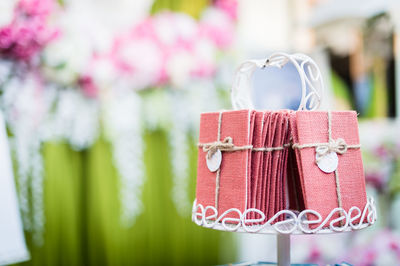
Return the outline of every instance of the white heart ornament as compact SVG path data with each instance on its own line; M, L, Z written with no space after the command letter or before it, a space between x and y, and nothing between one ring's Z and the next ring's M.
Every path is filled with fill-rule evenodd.
M215 153L209 158L208 159L207 153L206 157L206 161L208 169L212 172L213 172L217 171L220 167L222 160L222 154L220 150L218 148Z
M331 152L321 157L320 156L318 161L317 158L318 154L316 154L316 161L318 166L320 170L326 173L331 173L335 171L337 169L338 165L338 156L336 152L333 151Z

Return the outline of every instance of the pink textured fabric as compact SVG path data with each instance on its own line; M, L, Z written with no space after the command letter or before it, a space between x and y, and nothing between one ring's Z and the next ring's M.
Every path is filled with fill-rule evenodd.
M268 205L266 209L268 210L266 219L269 219L275 215L276 213L285 208L286 203L285 186L285 176L286 174L285 167L287 159L287 148L282 150L277 150L270 152L270 158L269 181L267 189L269 190L269 195L266 200L266 202ZM274 132L270 132L271 136L273 135L272 147L283 147L287 143L289 143L288 124L288 112L284 110L273 112L276 120L275 127L270 129ZM278 218L278 220L282 220L283 216Z
M249 206L251 201L251 189L252 185L253 167L252 168L253 162L253 154L251 150L249 152L248 164L247 181L246 186L247 184L247 189L246 208L250 207ZM255 129L256 123L256 116L257 112L255 111L251 111L250 116L250 127L249 144L254 146L255 136L257 137L257 133Z
M289 153L289 162L288 181L288 185L290 204L290 209L301 211L305 209L304 194L304 190L302 177L301 172L302 174L302 165L300 162L301 159L299 150L294 151L292 148ZM289 128L293 143L299 143L297 131L296 113L292 112L289 116Z
M288 150L287 175L287 185L288 205L287 209L296 210L301 211L305 209L304 204L303 194L300 181L299 171L297 166L296 157L295 151L291 149Z
M218 206L218 213L221 214L228 209L233 208L237 208L243 212L246 207L247 188L250 178L251 164L250 166L251 154L251 150L242 150L244 151L226 152L222 152L222 162L220 168L220 184ZM222 113L221 130L221 141L228 136L232 137L233 143L237 146L242 146L251 145L255 111L246 110L240 110L238 111L227 111ZM206 153L199 147L198 156L198 165L196 194L197 202L205 206L215 206L216 172L210 172L206 163ZM200 130L199 143L209 143L217 141L218 131L218 124L219 112L212 113L202 113L200 121Z
M288 154L291 147L288 147L281 151L280 160L280 164L278 168L279 170L278 182L279 186L278 191L279 199L276 211L277 212L288 208L287 182L287 172ZM282 126L282 145L290 144L290 140L289 121L290 111L284 110L282 113L283 117ZM279 217L281 220L285 217L281 216L283 217Z
M266 203L270 203L266 209L268 209L268 213L267 218L271 218L276 212L276 206L278 205L279 197L277 189L279 185L277 184L278 182L279 171L278 166L280 155L283 151L278 150L276 151L268 152L270 155L270 160L269 181L268 185L269 189L269 197L266 198ZM275 119L276 123L274 123L273 133L271 132L272 145L268 147L279 147L283 145L282 140L282 117L281 113L274 112Z
M251 169L250 185L248 186L250 189L249 193L248 208L256 208L257 190L259 185L259 181L261 174L262 161L264 152L259 151L252 151L251 165L252 171ZM256 112L255 117L253 137L253 148L263 148L263 140L264 116L265 116L264 112ZM253 219L256 218L254 213L250 213L249 218Z
M264 155L263 170L263 174L261 183L261 187L260 201L259 209L266 214L266 219L268 215L269 205L275 204L270 199L271 189L270 185L271 181L271 162L272 152L265 152ZM268 114L268 118L266 122L268 126L267 127L265 132L266 134L265 138L264 147L272 147L273 144L276 122L277 121L276 116L277 115L272 112Z
M336 185L334 173L325 173L319 169L315 162L315 148L304 148L296 151L298 164L304 199L305 208L317 211L325 218L334 208L338 207L338 199L336 191ZM362 210L366 203L365 179L360 149L349 149L342 155L338 154L339 159L338 172L342 204L342 206L347 212L351 206L356 206ZM293 135L293 139L296 143L303 144L328 142L328 113L316 111L298 111L295 115L295 121L293 115L291 122ZM333 139L341 138L345 140L348 145L354 145L359 144L359 139L357 117L356 111L344 111L342 112L332 112L331 126Z

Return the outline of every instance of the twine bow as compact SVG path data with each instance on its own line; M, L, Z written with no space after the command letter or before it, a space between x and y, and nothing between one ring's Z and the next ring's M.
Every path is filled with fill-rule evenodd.
M204 152L207 152L207 159L211 159L211 158L217 151L218 150L223 151L227 151L229 152L247 150L252 149L252 145L240 146L234 146L232 137L228 136L226 137L225 137L223 141L216 141L211 143L201 144L199 145L202 146Z
M234 149L233 139L231 137L227 136L228 137L225 137L223 141L217 141L210 143L208 143L203 145L203 151L206 152L207 152L207 158L209 159L218 151L216 150L225 151L230 151Z
M344 139L340 138L339 138L335 140L334 139L330 139L328 143L323 143L319 145L315 148L316 154L316 161L317 163L325 156L332 152L336 152L338 154L343 154L347 152L348 146Z

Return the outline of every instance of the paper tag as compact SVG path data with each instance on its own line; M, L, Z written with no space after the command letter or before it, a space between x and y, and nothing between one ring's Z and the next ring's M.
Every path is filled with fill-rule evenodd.
M212 158L208 158L207 154L206 156L206 160L208 169L212 172L214 172L218 170L221 164L222 160L222 154L220 150L219 149L210 157Z
M317 164L320 170L321 170L326 173L331 173L335 171L337 169L338 165L338 157L336 152L333 151L320 158ZM316 159L318 155L319 154L316 154Z

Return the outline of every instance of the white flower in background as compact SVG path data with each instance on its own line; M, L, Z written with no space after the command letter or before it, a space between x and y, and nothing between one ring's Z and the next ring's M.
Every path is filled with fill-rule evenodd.
M146 97L142 103L143 107L142 120L146 129L150 130L163 129L169 129L171 125L171 118L172 116L171 111L171 107L169 106L168 93L160 91L153 91L150 97Z
M13 134L11 142L13 149L15 153L18 167L18 173L17 178L19 190L19 200L21 212L25 229L33 231L33 236L35 243L40 244L43 242L44 219L43 204L43 192L42 159L40 148L41 141L40 132L43 126L42 121L49 111L51 105L44 96L43 86L36 76L27 74L23 79L12 79L3 86L4 94L2 99L5 110L6 119Z
M80 24L81 20L74 12L70 11L65 14L59 22L59 28L61 29L61 33L59 37L46 46L43 52L44 65L43 72L46 78L51 81L64 85L69 85L75 83L78 77L87 67L87 63L91 58L93 54L93 47L89 35L82 28Z
M62 15L53 23L59 28L60 33L57 39L49 43L45 48L43 53L44 65L44 73L47 79L65 85L69 85L75 82L80 74L86 71L89 63L95 53L101 53L110 49L112 42L113 32L106 30L101 23L105 19L99 19L93 7L84 1L76 2L73 1L66 6Z
M159 46L152 40L144 38L140 38L134 39L123 44L118 51L117 57L122 69L121 72L125 72L124 76L130 81L133 89L144 89L155 85L161 77L161 73L163 65L163 55Z
M109 52L114 41L115 33L125 30L133 24L146 16L151 4L150 0L129 1L125 0L111 1L82 1L70 0L66 2L61 16L53 21L60 28L60 37L49 45L44 54L45 64L49 66L50 70L46 69L49 74L49 78L55 77L65 84L69 84L76 79L77 75L87 70L88 64L95 54L105 54Z
M213 80L201 79L197 79L193 82L191 82L187 88L188 92L187 98L186 102L191 103L186 105L187 112L189 116L190 126L194 130L197 134L200 122L200 114L203 112L209 112L217 110L223 108L221 101L218 95L217 87Z
M188 155L189 149L188 138L187 138L191 123L190 117L191 116L188 111L190 103L187 100L186 94L182 94L178 92L174 92L170 94L169 101L169 105L171 109L171 127L168 131L170 154L173 176L173 187L171 192L173 201L179 214L183 216L190 212L191 203L188 196L188 192L189 174L188 170L189 164Z
M118 32L132 26L136 23L148 16L150 10L153 2L153 0L114 0L110 1L88 0L83 1L81 0L64 0L66 8L72 6L77 7L76 12L79 12L78 8L84 6L85 10L82 14L85 15L90 13L93 19L93 22L106 31L112 33Z
M184 112L175 112L175 114L172 128L168 131L169 135L169 143L171 160L173 175L173 187L171 192L173 201L178 212L181 216L185 216L190 210L190 201L188 195L188 181L189 183L188 170L189 163L188 156L188 151L189 151L187 135L188 131L185 124L179 122L179 114L184 114Z
M90 47L82 36L68 36L66 33L63 37L53 42L46 47L44 51L43 56L46 65L43 69L43 73L48 80L64 85L69 85L75 83L80 73L84 71L87 63L92 55L92 51Z
M192 43L198 32L198 28L196 23L194 19L190 16L182 13L175 13L165 12L156 15L153 19L153 24L155 32L161 42L165 45L171 47L175 46L178 44L183 45Z
M207 8L203 13L200 22L200 28L201 34L205 36L209 39L213 41L219 48L225 49L229 47L233 41L235 26L234 22L228 14L222 10L217 8Z
M71 90L59 91L53 87L45 87L36 76L28 74L24 79L13 78L4 84L3 91L2 104L5 110L6 119L13 135L11 142L15 154L18 167L17 181L19 186L19 201L25 229L32 231L35 243L40 245L43 241L43 233L45 221L43 207L43 161L41 153L41 143L44 141L65 140L70 143L73 148L81 149L92 145L98 134L99 118L98 101L84 97L78 90ZM53 107L55 112L49 112Z
M73 148L80 150L91 146L97 138L99 130L99 105L98 101L86 97L77 90L73 88L70 88L58 93L56 100L55 108L53 112L49 113L44 125L42 136L43 140L49 141L62 140L69 142Z
M131 226L134 222L136 218L141 212L143 207L141 198L142 194L142 188L144 181L144 170L143 157L144 145L142 136L141 103L140 97L133 91L124 89L120 90L116 88L113 95L110 96L105 103L104 110L104 124L106 136L112 144L113 160L120 177L120 195L122 223L126 226Z
M2 85L10 77L12 70L12 62L7 60L0 60L0 89Z
M45 66L43 71L47 79L67 86L73 84L81 74L89 71L93 64L89 64L94 56L99 54L103 55L109 52L114 41L115 33L125 29L133 23L143 18L150 7L151 1L146 0L136 1L135 2L123 0L109 2L105 1L101 2L95 1L81 1L69 0L66 4L61 17L53 20L60 30L60 36L54 41L47 46L43 54ZM155 53L152 57L154 51L153 47L143 50L147 44L142 45L138 43L140 55L138 58L133 55L134 60L144 61L143 68L137 68L143 71L138 76L138 81L148 85L144 80L153 75L153 72L148 74L146 62L154 63L154 58L160 54ZM124 49L121 56L123 57L127 55L127 60L132 60L132 55ZM147 55L149 60L143 60L142 55ZM146 85L139 85L140 88ZM96 79L100 76L96 75Z
M7 25L12 21L14 13L14 9L16 5L17 1L15 0L4 0L0 1L0 28Z
M167 74L170 78L171 85L176 88L183 88L190 81L191 73L195 67L195 60L190 52L186 51L179 51L179 52L172 54L169 59L166 65Z
M92 77L96 85L99 86L101 91L104 91L108 89L111 89L116 86L116 84L122 81L119 77L118 71L112 61L109 57L103 56L104 57L98 56L100 57L94 57L89 65L87 72L90 77Z
M217 50L214 44L208 39L202 38L195 43L194 52L193 50L194 58L194 75L198 77L208 77L212 76L215 72L216 68L216 58Z

